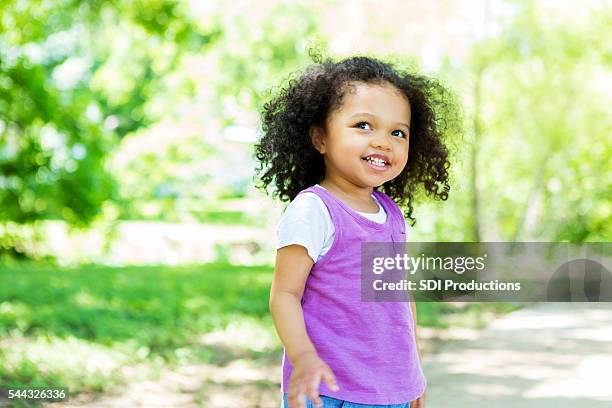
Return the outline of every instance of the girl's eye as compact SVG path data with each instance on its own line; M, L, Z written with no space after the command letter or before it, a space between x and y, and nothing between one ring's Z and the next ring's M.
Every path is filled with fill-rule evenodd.
M401 133L401 137L404 138L406 138L406 134L402 131L400 130L396 130L393 132L399 132Z
M406 139L407 137L406 133L398 129L399 130L394 130L391 134L394 136L398 136L402 138L402 139ZM367 129L361 126L370 126L370 128L371 128L370 124L367 122L360 122L358 123L354 126L359 128L360 129L365 129L363 130ZM399 132L400 133L399 135L395 134L395 132Z
M365 122L360 122L356 124L356 127L360 127L362 125L366 125L370 126L369 123Z

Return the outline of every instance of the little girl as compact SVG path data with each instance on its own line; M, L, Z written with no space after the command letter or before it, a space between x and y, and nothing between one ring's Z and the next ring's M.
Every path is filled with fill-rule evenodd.
M406 217L414 223L412 201L419 189L435 198L446 200L448 195L448 150L443 142L452 122L451 95L434 80L399 70L389 63L365 56L357 56L337 62L318 59L298 79L294 79L264 106L262 113L263 136L256 146L256 157L259 162L260 188L274 187L274 195L285 201L291 200L279 224L276 262L269 303L275 326L284 347L282 387L283 408L318 407L424 407L426 382L422 371L416 337L416 310L413 302L361 302L361 242L405 242L407 224L398 204L407 208ZM441 120L442 111L451 115Z

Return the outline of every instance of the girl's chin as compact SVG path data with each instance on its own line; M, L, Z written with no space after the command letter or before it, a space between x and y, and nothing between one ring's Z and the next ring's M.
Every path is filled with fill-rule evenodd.
M373 177L370 175L369 177L367 176L362 179L362 184L366 185L369 187L373 188L378 187L391 180L389 177Z

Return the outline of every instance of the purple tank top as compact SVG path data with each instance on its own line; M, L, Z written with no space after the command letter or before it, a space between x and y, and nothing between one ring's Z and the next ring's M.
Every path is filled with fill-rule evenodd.
M336 376L339 391L331 391L323 381L319 387L319 394L343 400L365 404L396 404L409 402L422 394L426 387L426 381L420 365L415 340L411 309L409 302L361 302L361 242L405 242L404 219L399 207L384 193L374 190L374 194L387 214L386 223L380 224L363 217L323 188L314 186L304 190L318 195L327 207L335 229L334 240L329 250L313 267L306 282L301 304L307 332L320 358L328 364ZM283 358L282 392L287 392L293 367L285 351Z

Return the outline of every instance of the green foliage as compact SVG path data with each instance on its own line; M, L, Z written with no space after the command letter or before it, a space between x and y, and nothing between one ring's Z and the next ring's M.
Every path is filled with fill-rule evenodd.
M252 174L241 169L254 167L249 149L239 149L220 140L224 126L235 124L253 126L268 90L310 62L305 52L311 44L327 48L315 10L327 2L264 2L253 9L252 4L209 6L204 16L188 2L175 0L106 1L42 0L29 1L5 0L0 11L0 220L32 225L36 220L61 219L82 227L103 216L103 204L118 203L121 218L202 219L200 204L214 202L224 194L245 195ZM610 8L603 6L588 14L565 16L537 1L512 1L516 13L503 24L503 30L473 47L470 61L463 72L450 64L440 73L452 87L461 90L470 122L481 124L482 136L475 147L476 185L471 182L471 144L468 136L455 163L454 188L449 201L417 208L422 228L416 233L433 240L471 240L477 227L483 240L607 240L610 235L610 147L609 82L612 50L606 40L610 35ZM8 252L19 237L2 227L1 247ZM168 145L151 139L161 122L173 124L163 129ZM480 91L480 107L472 107L476 84ZM115 154L124 158L121 166L108 165ZM136 144L147 148L123 153L124 146ZM475 209L473 197L479 196L480 207Z
M610 51L608 43L602 40L612 34L612 30L607 22L612 14L610 9L597 11L587 18L575 20L569 28L563 20L550 22L534 13L534 4L528 1L515 23L514 30L508 34L512 41L498 43L502 50L503 59L494 61L488 78L504 91L491 93L497 110L488 119L496 133L507 142L497 143L496 151L503 149L507 157L524 158L511 167L507 165L505 173L523 182L501 196L513 203L518 212L506 212L499 222L515 238L547 238L552 241L565 240L576 242L609 240L611 210L608 198L611 193L609 175L612 170L612 145L609 136L612 131L612 121L606 113L610 100L609 93L602 92L600 84L610 79L610 64L604 60ZM531 225L530 212L541 217L537 225Z
M117 181L107 170L105 162L110 152L116 147L118 139L157 120L159 115L149 106L156 101L156 96L171 89L184 93L189 84L179 87L167 83L183 53L190 51L199 52L218 35L218 28L201 28L188 18L185 3L172 0L145 0L134 2L82 2L70 0L56 1L41 0L25 2L6 0L0 9L0 220L32 225L34 221L44 219L61 219L72 225L85 226L101 215L102 204L107 201L119 201ZM0 246L7 252L21 252L16 246L8 248L17 235L7 235L4 227L0 229Z
M473 226L478 225L481 241L610 241L612 210L610 203L612 164L612 117L607 113L610 103L610 72L612 51L606 38L612 35L610 20L612 9L608 6L586 12L564 16L562 10L536 1L514 1L515 15L503 23L501 32L483 40L472 48L469 64L463 72L447 69L448 82L460 88L466 104L466 123L473 125L467 135L460 160L454 163L455 182L447 203L427 205L418 211L424 215L421 229L414 240L467 241L474 239ZM475 187L471 181L472 161L475 160ZM478 209L472 205L476 187ZM478 139L473 135L478 124L481 131Z
M243 8L236 12L222 17L223 25L226 29L213 53L218 62L219 75L212 84L218 101L226 101L229 94L235 97L237 109L222 103L216 106L214 112L228 124L240 122L240 114L251 115L259 109L267 98L266 91L278 84L279 79L287 77L291 73L310 63L307 53L308 46L318 42L320 46L325 46L325 40L318 35L317 17L312 2L297 1L292 3L276 2L263 2L257 10ZM246 20L251 24L243 24Z
M0 171L2 175L0 179L0 220L11 220L21 223L43 218L60 217L71 223L88 223L98 213L100 202L113 195L113 183L103 170L103 162L108 149L108 142L101 130L86 119L84 109L78 102L66 99L50 85L43 68L29 64L25 58L20 58L10 63L0 54L0 80L8 84L0 94Z
M286 4L265 1L255 9L243 5L230 6L232 13L222 5L214 8L212 20L223 27L214 44L202 52L186 52L171 65L175 70L174 75L167 81L154 84L159 88L146 102L142 109L156 114L168 126L160 123L132 131L125 137L113 155L113 171L121 175L120 186L122 218L139 219L162 219L167 221L196 220L203 222L226 223L232 220L222 215L221 219L211 218L212 213L202 214L202 207L217 201L225 196L237 197L246 195L255 165L249 146L237 146L222 139L223 129L229 125L255 126L257 112L263 101L267 89L277 84L278 80L307 63L307 42L314 38L318 28L312 8L301 2ZM118 61L106 64L94 83L113 83L112 96L120 99L133 82L124 85L125 77L117 75L118 64L133 59L134 55L145 51L135 51L130 45L123 54L115 53ZM153 67L169 65L166 52L154 43L151 47ZM147 62L137 62L127 75L143 69ZM185 114L186 106L198 113ZM291 20L291 24L277 24L281 21ZM135 41L147 43L146 36ZM233 221L242 222L241 218Z
M150 128L146 131L133 132L123 140L120 149L113 155L112 170L121 176L120 194L121 198L121 219L152 219L179 222L192 217L192 207L200 207L215 195L209 189L210 175L202 164L212 156L213 149L202 143L201 136L195 132L181 129L178 124L161 128ZM176 135L170 133L174 129L180 134Z

